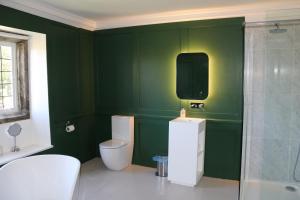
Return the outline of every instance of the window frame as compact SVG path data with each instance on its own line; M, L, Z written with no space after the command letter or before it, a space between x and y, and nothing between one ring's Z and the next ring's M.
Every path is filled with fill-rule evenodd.
M29 40L30 38L26 35L22 35L14 33L8 32L2 32L0 29L0 37L5 38L0 43L4 46L11 46L14 48L12 53L13 81L13 86L14 108L0 111L0 124L17 121L21 120L30 119L30 94L29 89L30 85L29 74L29 50L30 52ZM18 62L17 59L23 60ZM23 54L19 54L22 50ZM19 43L23 44L19 46Z
M1 120L3 115L12 115L17 114L20 112L19 103L18 98L19 100L18 91L17 73L16 58L17 60L16 53L16 43L14 42L0 41L0 46L8 46L12 48L12 73L13 79L12 77L13 85L13 108L9 109L0 110L0 120ZM0 69L0 70L2 74L2 69ZM2 62L1 65L2 67ZM0 59L2 59L1 57Z

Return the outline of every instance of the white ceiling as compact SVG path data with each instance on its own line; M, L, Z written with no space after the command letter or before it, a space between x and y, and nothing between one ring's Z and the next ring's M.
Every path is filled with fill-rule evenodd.
M183 21L220 18L235 17L245 17L247 21L261 21L268 20L270 13L278 15L278 11L284 10L284 16L300 19L300 0L0 0L0 4L49 19L57 21L74 26L90 30L104 29L120 27L162 23Z
M229 6L253 3L272 2L279 2L285 0L32 0L32 2L37 2L52 6L62 10L67 11L80 16L94 20L99 20L109 18L129 16L139 15L144 14L149 14L170 11L184 10L189 9L195 9L215 7Z

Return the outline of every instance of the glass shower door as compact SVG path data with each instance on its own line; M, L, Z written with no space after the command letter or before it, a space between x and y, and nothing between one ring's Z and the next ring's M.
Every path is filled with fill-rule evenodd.
M299 158L300 144L300 23L295 22L283 22L276 24L257 25L247 26L245 33L245 82L244 95L245 99L244 106L243 155L242 162L241 193L241 199L246 200L300 200L300 162Z

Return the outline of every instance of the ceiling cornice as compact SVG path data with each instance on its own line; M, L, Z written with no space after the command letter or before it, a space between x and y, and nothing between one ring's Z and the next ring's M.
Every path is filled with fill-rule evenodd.
M213 19L220 18L241 17L245 17L246 22L267 21L274 20L274 16L277 20L282 19L293 19L297 18L300 19L300 2L290 1L282 1L284 2L263 3L247 4L236 6L230 6L218 7L203 9L194 9L177 11L165 12L158 13L132 16L118 17L103 19L97 21L96 28L97 30L114 28L136 26L140 25L155 24L173 22L187 21L196 20Z
M19 10L45 18L80 28L86 29L91 31L96 30L143 25L185 21L210 19L236 17L245 17L246 22L265 21L277 19L300 19L299 8L300 10L300 2L290 1L264 3L244 4L245 5L217 7L202 9L194 9L148 14L132 16L115 17L96 20L88 19L60 9L39 2L28 0L24 1L12 0L0 0L0 4Z
M96 22L92 20L82 17L66 11L41 3L39 3L35 1L34 2L29 0L22 1L10 0L0 0L0 4L9 7L29 13L35 15L52 20L66 24L76 27L89 30L93 30L92 31L96 29Z

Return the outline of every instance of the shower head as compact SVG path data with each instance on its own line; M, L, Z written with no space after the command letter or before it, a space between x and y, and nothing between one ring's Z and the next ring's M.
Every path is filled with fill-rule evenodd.
M278 23L275 23L275 27L277 28L269 30L269 33L275 34L278 33L283 33L287 32L287 29L284 29L280 28Z

